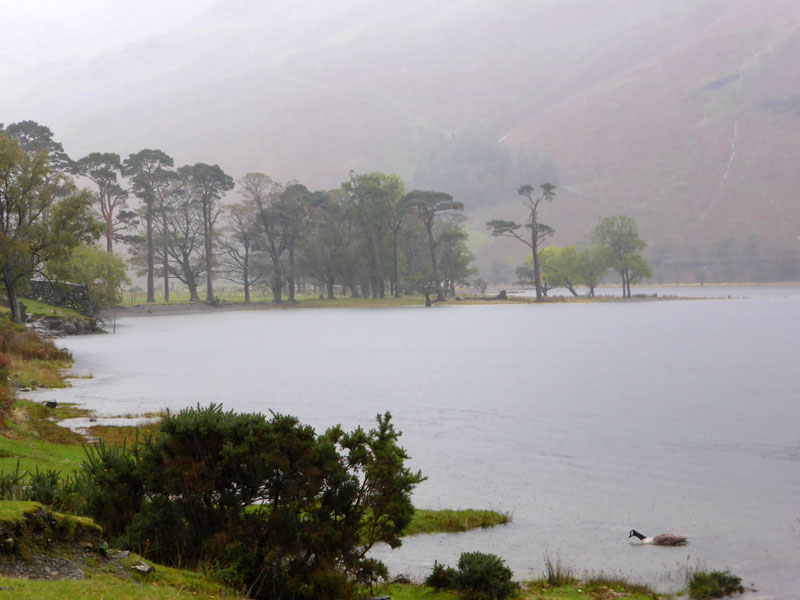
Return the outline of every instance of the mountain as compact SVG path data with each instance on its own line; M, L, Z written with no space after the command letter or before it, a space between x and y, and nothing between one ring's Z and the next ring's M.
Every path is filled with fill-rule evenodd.
M636 218L656 260L687 263L682 275L735 253L799 259L800 216L795 195L800 175L795 165L800 137L800 4L793 0L606 0L444 0L434 3L417 0L288 1L207 0L164 7L161 21L142 14L123 15L114 3L97 3L93 17L56 14L66 22L38 32L40 19L22 12L7 19L21 25L0 30L11 53L4 57L7 93L0 102L0 115L5 122L30 118L50 126L72 157L98 151L134 152L145 147L161 147L181 163L216 162L236 178L256 169L281 180L297 179L314 188L336 187L351 171L397 171L410 185L447 191L466 203L481 268L507 272L522 260L524 248L487 237L482 223L492 218L525 218L515 191L520 184L557 183L558 196L541 217L557 229L556 244L582 242L600 216L625 213Z

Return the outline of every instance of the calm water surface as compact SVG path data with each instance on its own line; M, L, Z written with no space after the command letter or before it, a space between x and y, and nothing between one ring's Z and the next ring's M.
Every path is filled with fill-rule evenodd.
M126 319L117 323L117 333L64 340L75 356L77 370L92 373L93 379L74 381L74 387L40 396L81 403L109 416L217 402L232 410L290 413L320 429L333 424L370 426L376 413L391 410L413 462L428 477L415 494L415 505L430 508L489 508L513 514L513 523L493 530L409 538L400 550L377 549L392 571L424 578L435 560L454 565L461 552L478 550L502 555L520 579L540 572L545 551L577 569L620 574L670 590L681 583L680 569L699 565L734 571L766 597L792 598L800 588L800 326L800 294L796 288L772 288L773 293L737 294L736 299L616 303L333 310L258 311ZM669 531L691 537L685 548L638 547L625 539L631 527L650 535Z

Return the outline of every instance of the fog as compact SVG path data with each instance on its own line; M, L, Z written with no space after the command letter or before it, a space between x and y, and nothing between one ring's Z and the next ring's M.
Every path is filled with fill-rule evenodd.
M124 156L146 147L164 149L180 163L218 163L235 178L258 170L282 181L296 179L313 188L336 188L351 170L396 172L409 184L450 192L464 203L476 232L492 216L516 217L520 209L515 190L521 183L557 183L560 197L545 220L556 228L556 244L579 243L601 216L626 213L638 219L649 242L677 244L690 261L688 245L703 255L715 239L757 237L779 255L796 258L800 223L793 194L798 182L792 151L798 116L800 6L789 0L750 1L652 0L648 2L561 0L343 2L149 1L138 2L3 2L0 122L32 119L50 127L72 157L108 150ZM509 252L500 242L479 248L482 264Z

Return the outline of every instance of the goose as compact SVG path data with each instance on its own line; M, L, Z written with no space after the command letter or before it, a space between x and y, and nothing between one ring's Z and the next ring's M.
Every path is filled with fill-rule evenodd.
M653 537L648 537L635 530L631 530L628 537L637 537L644 544L648 544L664 546L675 546L686 545L688 537L667 533L660 534Z

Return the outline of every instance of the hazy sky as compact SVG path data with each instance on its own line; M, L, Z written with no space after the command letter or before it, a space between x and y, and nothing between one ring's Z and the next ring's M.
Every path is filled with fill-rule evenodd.
M736 231L735 221L755 191L779 199L795 188L793 107L798 104L800 4L794 0L321 0L257 2L253 0L0 0L0 123L31 119L48 126L73 159L95 151L127 154L146 148L161 148L179 163L216 162L235 178L259 170L281 181L297 179L313 188L336 187L351 171L389 170L409 180L432 154L474 131L504 147L544 158L557 167L561 193L580 197L564 203L559 232L576 222L582 231L608 209L623 210L660 229L668 212L693 220L713 209L703 228L728 210L726 231ZM516 175L493 195L515 206ZM764 228L787 222L788 205L765 222ZM471 164L455 164L453 177L470 176Z

